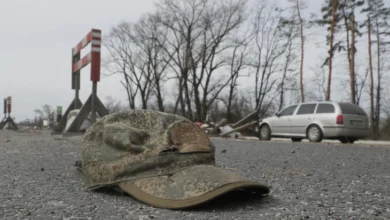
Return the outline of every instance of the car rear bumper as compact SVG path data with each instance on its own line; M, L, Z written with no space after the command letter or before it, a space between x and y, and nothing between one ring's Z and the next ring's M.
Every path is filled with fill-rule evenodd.
M354 128L334 127L324 127L323 129L323 133L326 138L346 137L363 138L369 137L371 134L371 132L369 128Z

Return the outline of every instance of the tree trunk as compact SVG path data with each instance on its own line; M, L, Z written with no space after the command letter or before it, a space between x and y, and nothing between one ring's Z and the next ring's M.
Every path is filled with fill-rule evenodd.
M300 24L300 29L301 47L301 52L300 69L300 90L301 102L305 102L304 90L303 83L303 73L304 55L304 43L303 26L303 21L301 17L300 11L299 0L296 1L297 5L297 11Z
M193 85L194 97L196 112L195 118L194 119L199 122L203 122L202 115L202 106L200 98L199 85L199 84L196 79L196 73L193 73L193 81L194 81Z
M351 99L351 100L355 100L353 99L352 98L354 89L352 87L353 83L352 76L353 69L352 62L352 46L350 40L350 31L353 32L350 27L352 24L352 22L349 16L346 13L344 8L343 10L343 15L345 28L347 49L347 57L349 68L350 87ZM354 101L351 102L354 103ZM351 35L353 34L352 32Z
M187 104L187 109L186 114L188 119L192 121L193 121L193 115L191 105L191 101L189 93L189 90L187 82L188 77L186 77L183 83L184 83L185 100L186 106Z
M126 84L122 83L122 84L125 88L127 92L129 104L130 109L135 109L135 96L136 95L132 94L131 89L131 85L130 81L128 77L129 77L125 72L124 70L124 76Z
M234 86L235 82L234 80L230 86L228 99L227 108L227 118L228 122L232 122L232 115L231 110L234 92Z
M190 28L189 27L187 34L187 39L186 37L187 42L186 43L185 58L184 62L185 62L184 66L184 70L181 75L181 76L185 77L183 79L185 96L187 107L187 118L192 121L193 121L193 115L191 106L191 102L189 93L188 82L189 77L188 75L190 67L191 46L191 33L192 33ZM191 67L193 65L192 63Z
M278 107L278 112L281 111L284 105L284 82L283 83L282 81L281 86L280 100L279 109ZM284 81L284 79L282 80Z
M351 18L352 25L351 30L352 34L351 32L352 39L351 46L350 66L350 80L351 98L351 102L354 104L356 104L356 100L355 81L355 41L355 22L354 15L352 15Z
M182 92L180 94L179 98L180 104L182 115L184 118L186 115L186 109L184 99L183 90L182 88Z
M141 98L142 104L142 109L147 109L147 103L146 92L144 91L140 91Z
M126 84L122 82L122 84L125 88L127 93L129 106L130 109L134 109L133 106L132 98L130 93L129 88L128 82L126 82Z
M371 130L373 138L374 139L376 139L375 125L374 114L374 98L373 89L374 85L373 78L373 69L372 60L371 41L371 28L370 17L368 17L368 48L369 58L370 86L369 90L370 100L370 112Z
M284 105L285 86L285 82L287 73L290 60L291 52L291 48L292 44L293 43L289 42L289 46L288 53L286 58L286 62L284 66L283 73L280 86L280 102L279 106L278 111L281 111Z
M381 56L380 51L380 42L381 42L379 30L379 22L377 17L376 19L376 33L377 41L376 39L377 49L377 83L376 100L375 119L376 120L375 127L376 125L375 131L376 129L376 136L378 139L380 131L379 125L380 126L380 111L381 91L381 64L380 60Z
M334 33L336 16L337 4L337 0L332 0L332 21L331 25L330 42L329 59L328 63L329 65L328 70L329 68L328 79L327 90L326 97L326 101L329 101L330 99L331 93L331 89L332 71L332 67L333 51L333 47Z
M178 107L181 95L180 97L180 93L179 93L177 98L176 99L175 106L174 104L173 114L176 114L177 112Z
M161 90L161 88L159 84L159 81L156 86L157 92L157 99L159 110L159 111L163 112L165 111L163 101Z
M177 99L175 104L174 111L174 112L172 113L177 114L177 112L179 104L180 104L181 112L182 112L182 116L185 117L185 105L183 97L183 79L181 76L179 79L179 90Z

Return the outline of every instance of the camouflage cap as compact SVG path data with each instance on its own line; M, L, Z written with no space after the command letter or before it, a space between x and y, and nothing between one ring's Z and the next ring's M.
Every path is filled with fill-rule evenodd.
M89 189L95 189L100 187L116 185L136 199L147 204L161 208L176 209L191 207L210 200L220 195L239 188L247 188L263 194L269 193L269 188L257 182L249 180L238 175L217 167L215 163L215 149L207 134L197 125L182 117L157 111L147 110L133 110L124 112L110 114L102 118L88 128L83 138L82 169L85 183Z

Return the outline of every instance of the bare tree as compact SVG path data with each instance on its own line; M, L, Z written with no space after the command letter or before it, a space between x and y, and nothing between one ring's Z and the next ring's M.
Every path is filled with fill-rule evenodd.
M219 121L223 118L227 118L230 117L229 122L235 122L241 119L249 114L253 112L252 97L248 89L244 87L235 92L231 100L229 100L229 96L225 96L217 99L211 106L210 111L211 119L215 121ZM228 107L230 104L230 108Z
M223 45L225 38L236 28L241 24L245 4L245 0L229 1L222 1L218 2L206 0L165 0L159 4L160 18L161 23L170 29L170 37L167 42L168 47L163 47L172 61L170 66L176 73L179 89L179 94L177 104L181 103L182 107L182 111L186 110L186 116L191 120L204 120L208 109L221 91L227 85L230 80L222 81L223 77L219 77L215 78L216 71L227 62L219 55L231 45ZM194 113L192 101L194 101L195 109Z
M368 17L368 44L369 62L370 82L370 87L369 91L370 99L370 114L371 130L374 137L375 139L376 132L375 130L376 126L375 115L374 108L375 110L374 103L374 82L373 71L372 56L372 52L371 43L372 45L371 36L371 20L369 16Z
M331 96L331 86L333 78L332 76L334 67L333 63L335 54L336 52L347 51L346 53L349 66L348 65L349 71L350 87L351 102L356 103L355 78L355 64L354 62L356 50L355 43L355 36L359 36L361 35L358 29L357 23L354 18L355 9L361 6L365 2L361 0L325 0L325 3L321 9L323 14L322 18L314 22L318 24L322 27L329 25L327 28L328 33L326 37L327 43L329 46L328 54L323 65L327 65L328 67L327 91L326 100L330 100ZM338 40L334 37L340 32L344 34L344 32L346 37Z
M288 1L294 4L293 9L294 7L294 16L293 21L296 21L295 17L297 17L299 29L300 39L300 67L299 77L300 95L301 102L305 102L304 88L303 79L303 73L304 59L305 43L304 28L304 24L305 22L302 16L301 12L302 10L307 8L307 6L306 1L302 0L290 0Z
M362 96L364 93L364 88L366 88L366 85L369 74L369 72L368 68L366 68L363 75L358 73L360 72L358 66L357 67L355 73L355 89L354 89L356 96L356 104L359 105L361 104Z
M104 68L106 72L110 75L117 74L121 74L124 79L120 82L125 87L128 98L128 102L130 109L135 109L136 97L140 88L134 84L134 77L131 73L129 61L127 60L128 54L132 54L132 49L130 43L131 39L128 39L124 32L129 32L129 24L125 23L121 23L112 29L108 36L104 37L104 45L107 49L109 56L104 57Z
M296 60L297 57L295 53L296 48L295 47L296 44L295 41L299 36L299 31L298 27L295 22L296 13L297 9L293 7L292 15L288 18L282 18L280 26L281 32L283 39L284 45L281 46L281 48L285 48L285 53L284 55L285 59L282 64L282 76L278 87L278 91L280 95L280 101L278 110L281 111L285 104L285 93L294 90L293 86L294 82L292 75L295 70L292 65Z
M228 57L229 66L230 72L230 81L228 87L228 94L226 104L227 111L226 116L227 120L230 121L234 120L233 117L233 107L235 99L238 98L238 93L237 89L238 85L238 79L243 75L242 72L244 70L248 67L248 61L245 57L249 56L250 50L248 50L248 46L252 36L248 36L248 34L239 35L238 33L243 30L239 30L235 33L238 34L233 38L232 43L233 47L232 50L232 55ZM247 33L249 32L244 32Z
M382 107L381 111L386 115L387 119L389 119L390 121L390 91L389 87L386 88L388 89L384 91L384 97L387 97L383 99L382 103Z
M352 90L351 91L350 87L346 87L345 85L350 84L351 81L350 78L346 79L341 79L341 87L339 91L339 92L347 95L348 96L351 103L350 97L352 97L351 92L355 93L355 104L359 105L362 104L362 100L364 100L364 96L363 95L368 91L367 88L367 83L369 76L369 68L365 67L363 68L365 68L362 72L360 66L366 65L362 63L357 65L354 71L355 76L354 77L354 89ZM346 96L344 99L347 100Z
M156 97L157 104L158 110L164 112L164 108L163 87L168 79L166 71L171 59L167 57L166 51L162 48L166 47L167 41L167 37L168 29L159 22L159 14L147 14L140 19L138 23L134 27L136 34L135 39L135 44L141 49L143 56L143 61L145 66L144 70L146 74L149 78L149 81L144 81L150 83L150 88L153 92ZM150 97L146 93L143 97ZM143 89L140 89L142 94Z
M386 116L383 121L383 127L379 132L379 138L381 138L383 140L389 140L390 138L390 91L388 86L387 88L383 93L384 97L381 104L382 110L381 108L382 114L384 114Z
M338 0L331 0L332 2L332 20L330 32L329 58L328 65L328 72L329 70L328 76L327 91L326 95L326 99L327 101L330 100L331 92L332 71L332 65L334 49L334 43L333 45L334 38L334 34L336 22L336 11L338 7Z
M312 68L311 69L314 74L314 76L311 80L313 86L309 89L307 89L308 94L307 92L306 96L308 100L321 101L325 100L326 95L327 91L326 88L327 80L326 75L327 77L325 66L321 65L317 65L316 67Z
M121 45L131 49L124 51L129 52L125 54L125 61L129 68L129 73L132 75L129 78L138 89L138 90L142 105L142 109L147 109L148 101L151 93L151 89L153 77L153 73L150 70L150 65L149 54L146 54L151 51L144 48L148 46L146 42L142 42L143 38L138 34L136 26L130 23L125 23L121 33L128 40L127 45Z
M110 54L109 58L106 62L106 69L112 74L118 73L123 75L124 80L123 84L127 90L130 106L130 108L135 108L135 102L137 94L141 101L142 108L146 109L152 94L157 97L158 110L164 111L163 96L163 85L168 79L166 72L171 60L167 55L164 48L167 44L167 28L161 25L159 15L153 14L147 14L135 24L124 22L113 28L105 40L105 44Z
M301 14L301 7L307 7L302 5L305 5L299 2L301 1L297 0L296 0L296 4L297 12L299 20L300 28L301 49L300 70L300 88L301 102L305 102L304 92L303 79L303 73L304 55L304 43L303 24L303 20Z
M379 136L379 131L381 111L381 104L382 98L381 94L382 88L382 82L384 66L384 61L381 56L389 51L386 46L390 44L390 40L386 39L386 37L390 36L390 26L388 22L390 15L390 7L385 6L383 0L372 0L367 2L367 8L363 9L362 12L367 12L368 39L370 70L370 97L371 123L374 140ZM371 48L372 44L376 44L376 69L377 75L375 104L374 108L374 82L373 64L372 62L373 58ZM375 37L375 40L372 39L372 33Z
M268 108L272 103L272 102L278 95L273 91L277 85L278 80L276 75L280 70L278 60L285 52L288 46L283 43L283 34L281 30L281 21L282 10L274 5L268 6L264 4L259 4L252 20L252 26L254 35L253 46L254 50L253 53L253 58L251 65L255 79L255 105L260 117L261 111ZM266 102L268 106L263 106Z
M43 104L45 105L42 105L41 109L36 109L35 108L34 113L38 115L42 118L49 118L50 115L53 111L53 107L47 104Z
M351 98L350 99L352 103L356 104L356 89L355 91L356 86L355 60L356 49L355 45L357 40L355 40L356 36L361 36L361 33L359 31L359 26L355 25L358 23L355 20L355 9L363 5L364 1L360 0L348 1L350 0L340 0L340 3L338 9L340 12L340 17L342 17L345 32L346 36L347 59L349 64L350 94Z
M117 100L111 96L107 96L104 105L105 103L105 106L109 113L111 113L120 112L123 108L120 100Z
M180 114L193 121L204 121L207 114L211 114L214 118L227 117L229 121L235 121L245 113L258 110L258 119L282 108L290 102L331 99L332 81L336 80L344 86L336 90L355 104L365 104L367 90L370 97L370 118L373 131L378 133L385 98L383 92L387 68L389 26L390 9L384 6L384 0L374 0L366 1L368 7L361 12L367 12L371 23L368 37L369 55L369 65L358 63L359 49L358 40L362 26L356 9L362 5L364 0L323 0L322 15L320 19L305 19L306 0L287 0L291 3L288 7L265 1L256 1L257 5L249 5L246 0L160 0L155 12L143 15L137 22L122 22L115 26L104 39L104 45L108 50L110 56L105 57L104 69L107 74L118 74L126 91L130 108L137 108L136 103L141 103L140 107ZM304 73L305 46L308 24L318 24L326 33L326 54L320 57L323 64L313 69L314 75L311 80ZM338 69L339 57L348 75L334 76ZM248 76L246 83L243 76Z
M355 87L356 83L355 74L355 18L353 14L351 17L351 26L352 26L351 30L352 40L350 48L350 50L348 50L350 54L349 58L350 66L350 76L351 102L355 104L356 102L356 92Z
M190 72L194 67L196 65L191 58L193 49L197 40L203 35L204 29L202 28L203 14L209 1L207 0L164 0L157 4L160 14L160 22L170 30L169 37L167 40L168 47L163 47L172 62L169 66L176 72L179 88L179 94L178 99L180 100L182 112L188 119L193 120L193 114L190 96L189 80Z
M384 5L383 1L379 0L380 1L373 1L372 7L376 13L380 12L380 15L376 14L376 17L374 14L375 24L374 33L376 37L376 50L377 54L376 55L377 63L376 68L377 66L377 80L376 95L375 118L376 122L375 124L376 128L377 136L379 136L380 125L381 105L381 93L382 89L383 65L382 54L388 52L385 46L390 44L390 41L384 40L385 36L390 36L390 30L388 21L390 16L390 7L386 8Z
M204 17L204 27L203 38L200 43L199 52L192 60L195 63L194 59L199 60L199 72L193 67L193 78L192 76L193 83L195 103L197 111L197 115L196 119L200 121L204 120L207 114L208 109L216 99L224 88L229 84L233 77L237 77L237 75L222 75L216 76L217 74L216 70L223 66L228 64L227 60L222 57L223 51L235 46L224 40L231 34L238 29L244 20L244 8L246 1L244 0L239 0L235 1L221 1L221 5L216 5L219 7L212 7L206 10Z

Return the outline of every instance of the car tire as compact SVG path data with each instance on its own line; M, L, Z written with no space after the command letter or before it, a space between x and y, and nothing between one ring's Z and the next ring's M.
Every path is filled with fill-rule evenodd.
M259 136L260 140L270 140L271 138L271 132L270 128L266 123L264 126L263 124L260 128L259 132Z
M292 142L301 142L302 140L302 138L291 138Z
M321 142L323 138L323 134L321 128L317 125L310 125L307 130L306 134L309 141L312 142Z

